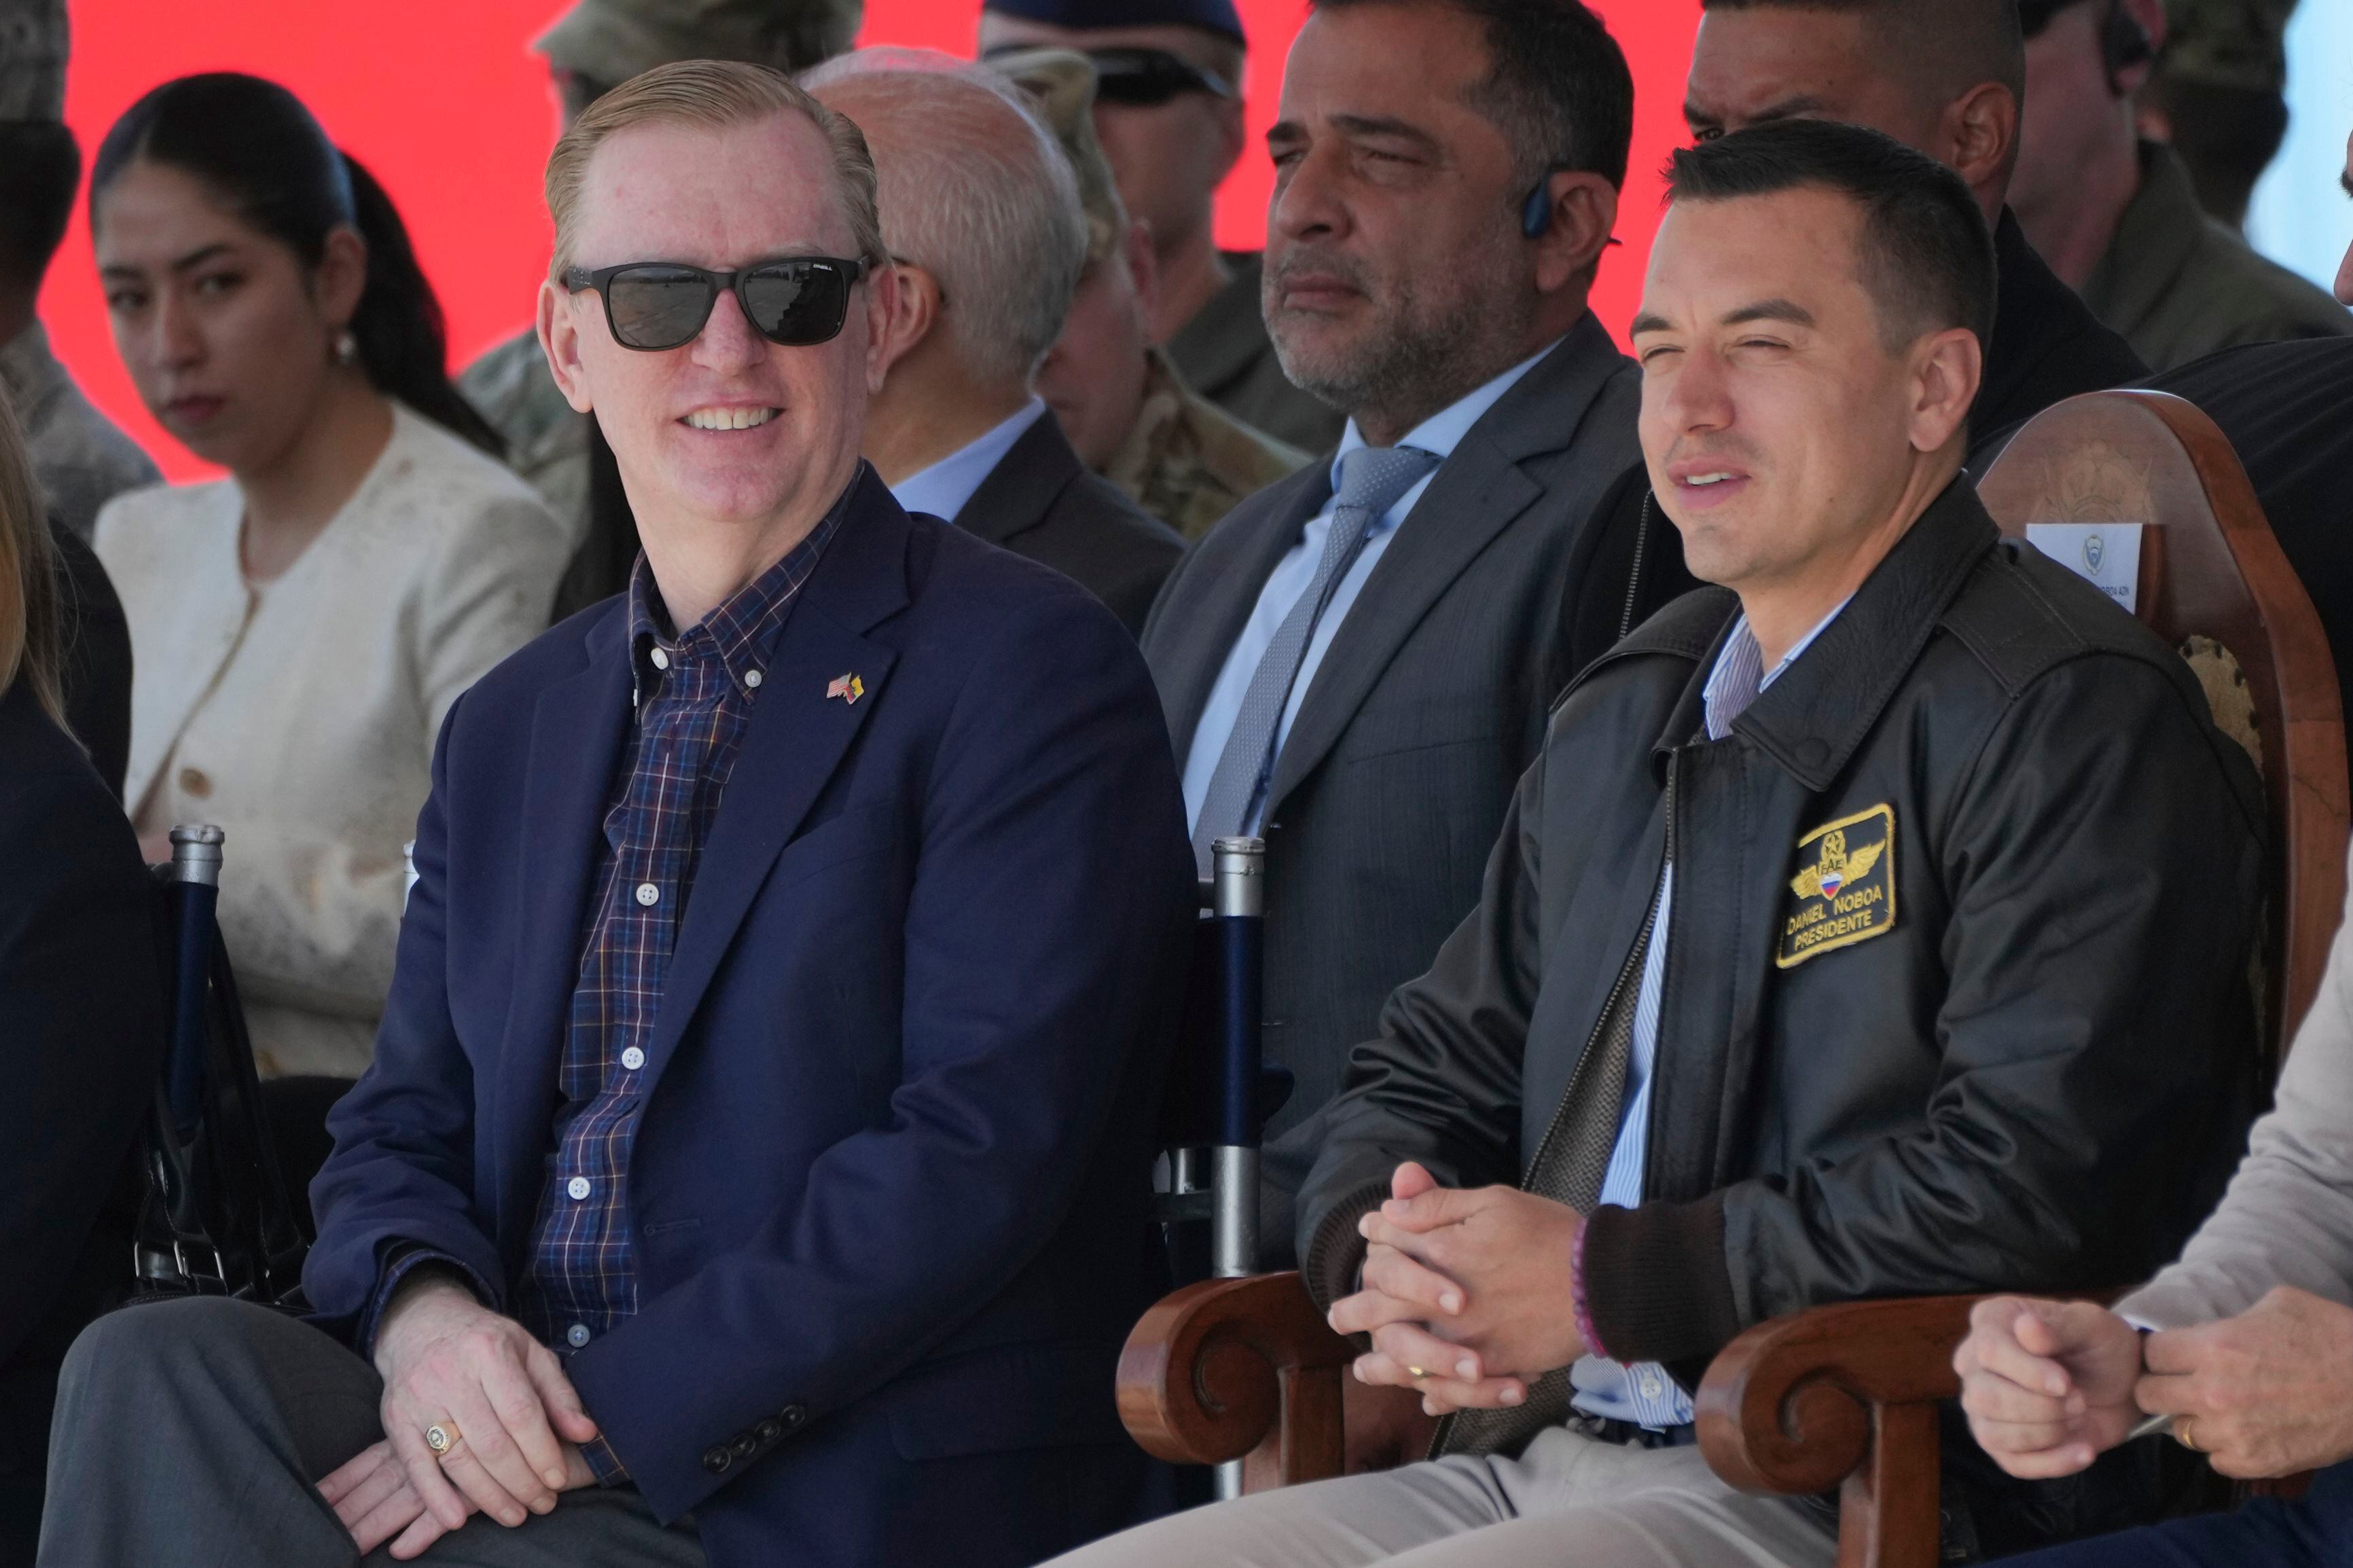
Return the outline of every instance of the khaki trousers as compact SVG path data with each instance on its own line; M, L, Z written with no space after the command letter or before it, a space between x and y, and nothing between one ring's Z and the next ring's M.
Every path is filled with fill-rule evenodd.
M1399 1468L1276 1490L1201 1508L1122 1533L1063 1556L1054 1568L1833 1568L1838 1550L1831 1533L1789 1500L1740 1494L1716 1479L1695 1447L1651 1449L1605 1443L1569 1427L1541 1433L1519 1459L1455 1456Z

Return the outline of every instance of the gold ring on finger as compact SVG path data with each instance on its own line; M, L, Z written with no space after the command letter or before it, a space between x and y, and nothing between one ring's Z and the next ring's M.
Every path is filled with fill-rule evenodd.
M1418 1382L1427 1379L1430 1374L1422 1367L1409 1365L1406 1369L1413 1380Z
M427 1447L438 1458L445 1459L461 1439L461 1432L453 1421L432 1425L424 1432L424 1439Z
M2193 1418L2188 1415L2176 1417L2173 1426L2173 1436L2179 1444L2192 1452L2200 1453L2205 1452L2193 1438Z

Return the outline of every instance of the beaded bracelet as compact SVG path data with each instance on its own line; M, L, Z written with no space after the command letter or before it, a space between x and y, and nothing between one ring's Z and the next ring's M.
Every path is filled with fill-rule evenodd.
M1610 1360L1602 1346L1587 1300L1585 1254L1587 1239L1590 1233L1590 1222L1580 1228L1573 1247L1572 1267L1572 1299L1574 1320L1589 1354Z

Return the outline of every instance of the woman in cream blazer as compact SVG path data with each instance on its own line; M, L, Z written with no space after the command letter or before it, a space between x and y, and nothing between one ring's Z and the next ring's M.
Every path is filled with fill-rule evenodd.
M442 717L465 687L543 628L573 541L526 485L491 458L499 440L448 382L440 313L389 198L284 88L249 76L216 73L168 81L136 102L109 132L91 164L91 229L116 345L150 412L190 450L229 472L222 481L121 495L100 513L94 542L123 604L133 648L132 733L124 798L150 860L164 858L174 824L212 822L227 832L218 910L264 1076L354 1079L365 1068L393 967L405 886L403 848L428 792L430 759Z
M101 510L96 547L122 600L134 643L132 745L124 796L143 839L180 823L215 822L227 833L219 908L263 1073L356 1077L366 1065L392 968L405 883L403 847L428 791L430 755L444 713L469 684L542 629L570 545L562 528L519 478L419 416L396 405L393 437L356 492L284 574L264 585L248 585L238 563L243 500L236 480L130 492Z

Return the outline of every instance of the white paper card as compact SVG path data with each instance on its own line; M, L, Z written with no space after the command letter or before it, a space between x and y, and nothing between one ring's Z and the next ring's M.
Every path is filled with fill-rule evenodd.
M2024 533L2029 542L2047 556L2078 574L2115 600L2126 613L2136 613L2143 523L2071 523L2043 522L2027 524Z

